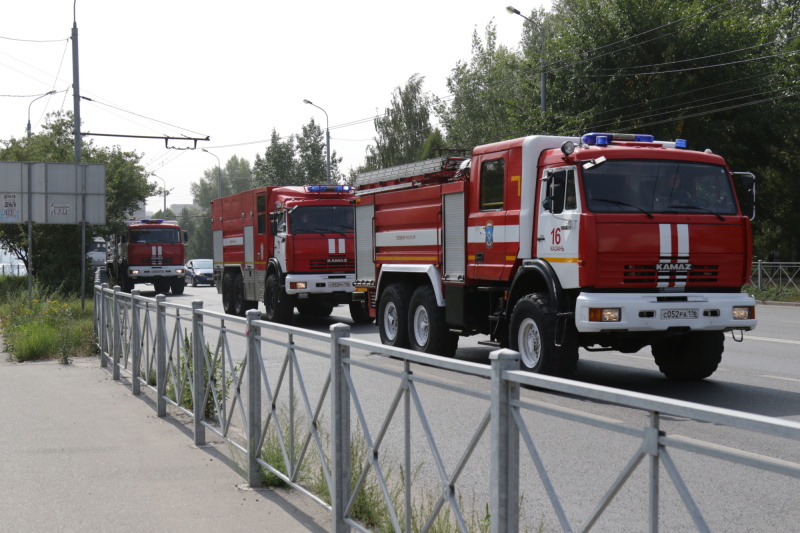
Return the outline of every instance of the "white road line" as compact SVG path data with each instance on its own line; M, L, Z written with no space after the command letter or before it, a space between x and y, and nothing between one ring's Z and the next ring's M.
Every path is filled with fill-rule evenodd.
M763 375L760 377L775 379L779 380L795 382L800 383L800 379L790 378L778 376L768 375Z
M800 341L784 339L770 338L746 335L744 339L749 339L762 341L782 343L800 345Z

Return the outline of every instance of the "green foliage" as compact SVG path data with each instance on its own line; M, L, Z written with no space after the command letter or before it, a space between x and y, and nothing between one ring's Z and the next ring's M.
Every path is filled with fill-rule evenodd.
M201 258L213 258L213 247L211 231L211 218L208 210L202 211L184 208L178 218L181 228L187 231L189 235L189 241L186 246L186 260Z
M784 302L800 302L800 290L792 287L773 285L763 287L762 290L758 290L757 286L751 285L747 285L741 290L755 297L757 301Z
M2 329L6 352L10 354L11 359L19 362L42 359L59 358L65 363L70 362L68 357L90 355L96 352L93 330L93 305L91 301L85 303L83 310L79 300L56 292L49 292L39 284L35 285L32 292L32 298L29 302L26 287L23 291L18 287L12 290L7 290L7 278L0 278L0 290L4 295L0 309L0 325Z
M431 150L430 146L425 147L426 140L432 135L432 128L430 122L429 99L422 91L423 77L416 73L408 79L404 87L398 87L393 91L390 107L386 108L384 115L375 118L374 123L377 135L374 139L375 145L368 146L363 172L425 159Z
M194 373L192 350L192 337L185 329L183 341L182 352L178 358L171 377L167 378L166 396L179 405L188 410L194 410L194 401L192 393L192 381ZM204 414L205 419L214 419L217 414L217 405L214 400L214 394L220 404L227 399L230 387L233 381L232 374L223 371L222 360L214 358L209 346L205 345L206 356L213 366L209 369L204 363L203 367L204 377L204 391L210 379L214 393L209 392L205 397ZM240 366L238 363L231 371L234 375Z
M272 129L270 145L266 149L263 159L258 153L255 158L254 169L254 186L259 187L287 185L303 185L295 160L296 154L295 139L293 135L283 141L275 129Z
M233 155L225 164L223 169L217 166L205 170L203 175L198 182L191 183L190 190L195 204L199 205L203 210L210 209L210 202L218 196L218 178L220 183L221 195L226 196L251 189L253 185L253 172L248 160Z
M82 141L81 163L101 163L106 165L106 226L87 226L86 239L90 243L92 236L104 236L122 227L122 221L127 217L154 192L155 186L147 182L143 168L140 163L141 156L135 152L124 152L118 146L110 149L97 147L90 141ZM81 243L81 227L76 225L35 225L32 233L33 241L32 272L37 281L47 288L73 294L80 289ZM0 141L0 161L74 162L73 120L70 112L55 112L47 115L41 133L28 137ZM29 266L27 235L26 225L2 224L0 228L0 246L9 251Z

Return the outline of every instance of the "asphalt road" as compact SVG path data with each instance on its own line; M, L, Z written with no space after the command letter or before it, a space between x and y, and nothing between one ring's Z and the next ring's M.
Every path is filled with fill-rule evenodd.
M662 377L646 348L635 354L582 351L576 380L800 422L800 307L761 305L757 307L758 329L737 342L728 336L720 369L710 378L700 382L673 382ZM713 531L792 531L800 521L800 508L795 504L800 483L796 480L677 451L673 457ZM533 414L525 417L572 524L577 528L639 446L638 441L615 433L594 429L547 416ZM485 402L421 386L419 390L436 446L448 472L452 471L486 408ZM800 463L800 447L794 442L725 427L665 417L661 428L668 433ZM598 523L592 531L642 531L646 522L646 473L641 467L609 507L610 518ZM557 521L528 457L522 465L523 519L529 529L559 530ZM381 425L398 382L381 375L353 372L372 435ZM642 413L621 407L523 389L525 399L584 412L639 427L648 425ZM487 477L489 453L483 438L457 484L462 497L480 510L488 497ZM661 528L665 531L695 530L679 498L662 469ZM438 478L430 445L416 422L412 430L412 453L422 487L436 495ZM221 298L212 287L188 287L182 296L169 296L167 301L188 305L199 298L205 309L222 312ZM475 390L488 390L482 379L420 367L414 373ZM296 316L296 326L324 333L337 321L353 325L346 306L339 306L328 318L311 320ZM485 364L492 349L478 344L480 337L461 338L456 358ZM400 428L393 422L381 451L381 458L402 458ZM352 326L351 336L379 343L377 326ZM399 369L397 361L364 353L352 355L388 368ZM317 382L327 369L316 360L307 367L307 383Z

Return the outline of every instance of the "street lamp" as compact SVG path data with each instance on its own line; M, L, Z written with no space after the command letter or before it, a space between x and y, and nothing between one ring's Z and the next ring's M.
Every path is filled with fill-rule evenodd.
M329 124L328 115L326 111L322 108L312 103L309 99L304 99L303 102L312 106L316 107L324 112L326 116L326 141L327 163L327 183L330 184L331 182L331 164L330 141Z
M58 91L52 90L48 92L39 96L30 102L28 112L28 118L26 132L27 130L27 136L29 139L32 135L31 130L30 113L31 109L31 105L36 101L46 96L54 95Z
M219 157L205 149L202 149L202 151L208 153L216 158L218 162L217 185L218 192L217 194L217 198L221 198L222 194L221 183L221 165Z
M540 81L541 103L541 107L543 114L546 110L546 89L545 66L545 37L543 24L539 24L523 14L512 6L509 6L505 9L511 14L518 15L520 16L535 26L539 26L541 37L541 77Z
M166 198L167 194L165 180L162 178L156 175L151 173L151 176L159 179L162 180L163 184L163 190L162 188L164 201L163 206L163 213L166 213Z

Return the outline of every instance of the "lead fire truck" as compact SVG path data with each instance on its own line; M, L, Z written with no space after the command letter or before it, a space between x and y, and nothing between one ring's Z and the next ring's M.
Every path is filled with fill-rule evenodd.
M130 292L136 283L152 283L156 292L166 294L171 290L174 295L183 294L185 286L184 281L185 244L188 240L188 232L181 230L177 221L159 219L125 220L126 229L121 233L110 237L106 249L106 269L113 283L118 284L123 292Z
M686 149L686 141L664 142L647 135L592 133L580 137L532 136L475 147L469 158L435 159L362 174L356 180L356 289L365 293L384 344L448 356L454 355L459 335L488 334L488 343L519 350L522 370L565 376L576 371L579 348L634 353L649 345L657 365L669 379L700 380L715 372L723 352L725 331L740 341L743 333L756 327L754 299L740 291L749 278L752 245L750 222L755 210L755 177L749 173L731 173L720 155ZM742 192L737 202L735 184Z
M354 293L353 193L351 186L333 185L312 185L299 187L265 187L239 193L212 201L212 218L214 278L218 293L222 294L223 308L227 314L244 316L247 310L257 308L259 300L265 303L265 320L287 323L292 320L295 307L301 314L317 317L329 316L336 305L349 304L351 316L356 323L370 323L373 319L366 310L363 294Z

